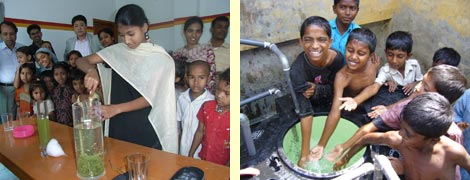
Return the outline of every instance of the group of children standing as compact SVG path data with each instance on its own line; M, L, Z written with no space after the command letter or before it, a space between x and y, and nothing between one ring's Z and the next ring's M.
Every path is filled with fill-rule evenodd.
M298 165L304 168L309 161L316 161L323 157L324 149L335 129L341 116L354 115L350 116L363 125L349 140L336 146L326 157L329 161L338 161L333 168L337 170L344 167L352 156L367 144L386 144L400 152L402 158L391 162L397 173L411 179L449 179L460 178L458 166L470 171L470 156L461 144L462 132L458 127L466 128L469 124L461 123L457 126L453 121L451 106L464 92L466 87L466 78L456 66L460 63L460 55L451 48L441 48L434 53L433 66L423 76L418 60L411 59L413 42L411 33L403 31L397 31L390 34L386 41L385 54L387 63L379 69L379 57L374 53L377 41L374 33L370 30L357 27L352 22L359 8L359 0L335 0L333 8L338 17L330 22L319 16L308 17L303 23L300 29L300 44L304 50L293 63L291 69L291 77L300 107L300 121L302 128L302 149ZM310 150L310 136L313 116L316 111L329 112L323 132L317 145ZM463 102L455 110L464 114ZM461 122L461 117L455 122ZM339 31L339 35L333 35ZM374 133L378 131L386 133Z
M20 65L15 75L14 86L16 89L16 100L19 113L28 112L32 115L40 113L44 113L49 115L49 119L69 126L73 126L71 105L78 99L82 100L89 97L83 83L84 77L84 73L79 70L74 63L77 58L82 56L79 51L71 51L67 56L68 60L65 62L57 62L55 55L52 51L46 48L41 48L36 51L34 58L27 46L17 48L16 54Z
M229 165L230 151L230 73L229 68L219 75L219 80L215 87L215 97L206 87L210 79L210 68L207 62L201 60L197 60L190 63L186 66L180 62L175 61L176 67L176 74L175 87L179 87L181 92L177 98L177 115L179 138L179 154L216 163L223 165ZM190 87L184 90L185 86Z

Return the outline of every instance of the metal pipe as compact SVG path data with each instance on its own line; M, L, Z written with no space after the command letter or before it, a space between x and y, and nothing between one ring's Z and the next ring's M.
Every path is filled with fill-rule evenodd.
M244 140L247 147L249 156L253 156L256 155L256 150L252 136L249 120L247 116L245 114L241 113L240 114L240 124Z
M264 92L257 94L246 99L240 101L240 106L242 106L251 102L265 97L271 95L276 94L280 95L281 91L280 90L276 88L271 88L273 89L270 89Z
M388 180L400 180L400 179L395 171L392 166L390 161L386 156L382 155L374 155L375 157L375 164L379 164L377 165L381 168L380 169Z
M240 43L243 44L261 47L265 48L269 47L271 51L275 53L278 57L280 59L285 76L292 99L295 107L295 111L298 115L299 111L299 106L298 101L295 94L294 88L293 88L289 73L290 69L289 63L286 57L279 49L274 43L264 42L246 39L240 39Z
M266 48L272 43L266 42L258 41L247 39L240 39L240 43L243 44L248 45L261 47Z
M366 175L374 171L374 165L371 163L365 163L363 164L357 168L347 172L340 176L333 179L334 180L350 180L355 179L362 176Z

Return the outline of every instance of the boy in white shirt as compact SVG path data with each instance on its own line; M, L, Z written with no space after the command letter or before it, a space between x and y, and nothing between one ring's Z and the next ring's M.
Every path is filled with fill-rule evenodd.
M178 122L179 128L179 154L182 155L187 156L191 148L195 132L197 130L199 122L196 116L202 104L207 101L215 99L214 97L210 92L205 89L207 82L208 84L209 70L209 66L206 61L198 60L190 63L187 68L187 74L186 78L189 88L178 97L177 104L177 112L176 117ZM201 146L199 146L196 151L194 158L201 159L198 155L200 150L201 150Z

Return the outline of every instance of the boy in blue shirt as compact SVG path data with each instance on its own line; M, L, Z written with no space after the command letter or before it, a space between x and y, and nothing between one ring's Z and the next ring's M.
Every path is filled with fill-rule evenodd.
M332 33L332 37L333 41L331 45L331 48L335 49L341 52L342 55L345 56L345 49L348 38L351 31L357 28L360 28L360 26L353 22L359 10L359 4L360 0L334 0L333 11L338 16L334 19L329 21L331 27Z

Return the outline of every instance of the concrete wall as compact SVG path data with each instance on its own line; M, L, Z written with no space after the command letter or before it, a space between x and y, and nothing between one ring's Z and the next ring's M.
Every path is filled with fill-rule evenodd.
M31 0L0 0L5 5L5 18L11 18L15 19L14 23L18 26L17 41L28 46L32 43L26 31L30 21L40 21L39 25L42 27L43 39L52 42L55 52L59 58L63 57L66 39L76 36L70 26L72 17L79 14L83 14L87 19L88 26L93 27L93 18L110 21L114 21L116 11L121 7L127 4L133 3L142 7L149 19L151 25L163 22L168 22L175 21L173 24L164 27L160 27L150 30L149 34L153 42L158 44L169 50L174 50L183 46L186 42L183 35L182 24L180 24L185 22L176 21L179 18L184 18L190 16L194 16L209 17L213 15L224 14L229 13L229 0L214 1L208 0L141 0L137 1L127 0L107 0L103 1L87 0L73 1L75 0L43 0L39 1ZM204 23L204 32L200 39L200 43L205 43L209 41L210 37L210 21ZM44 25L54 23L51 28ZM22 24L17 22L25 20L27 22ZM229 41L230 33L227 38L227 42Z
M467 7L470 7L470 1L466 0L433 1L417 0L401 0L401 8L394 14L390 23L390 32L398 30L405 30L412 33L414 42L413 48L414 58L418 59L423 67L421 69L428 69L432 64L432 57L435 51L443 47L451 47L457 50L460 54L462 58L459 68L466 74L468 79L470 76L470 32L468 28L470 27L470 12Z
M421 0L416 1L410 0L395 0L391 1L379 0L361 1L359 13L354 21L375 32L378 40L376 50L383 64L386 60L384 55L385 41L387 36L393 31L402 30L412 32L414 41L413 50L413 57L420 61L423 71L430 67L434 52L441 47L453 47L462 55L460 67L469 78L470 72L470 32L467 28L470 24L470 12L465 9L470 6L470 0L429 1ZM248 0L241 0L241 27L240 34L241 38L250 38L258 40L273 42L283 42L278 44L281 51L285 53L291 63L302 50L298 44L299 28L306 16L319 15L329 19L336 17L333 13L331 8L333 1L326 0L306 1L301 0L285 2L261 0L254 1ZM258 49L248 46L241 46L240 63L241 70L240 80L241 100L275 86L288 93L283 73L278 59L268 50ZM256 101L241 108L241 112L247 114L251 118L262 118L275 114L274 97L269 97L262 100Z

